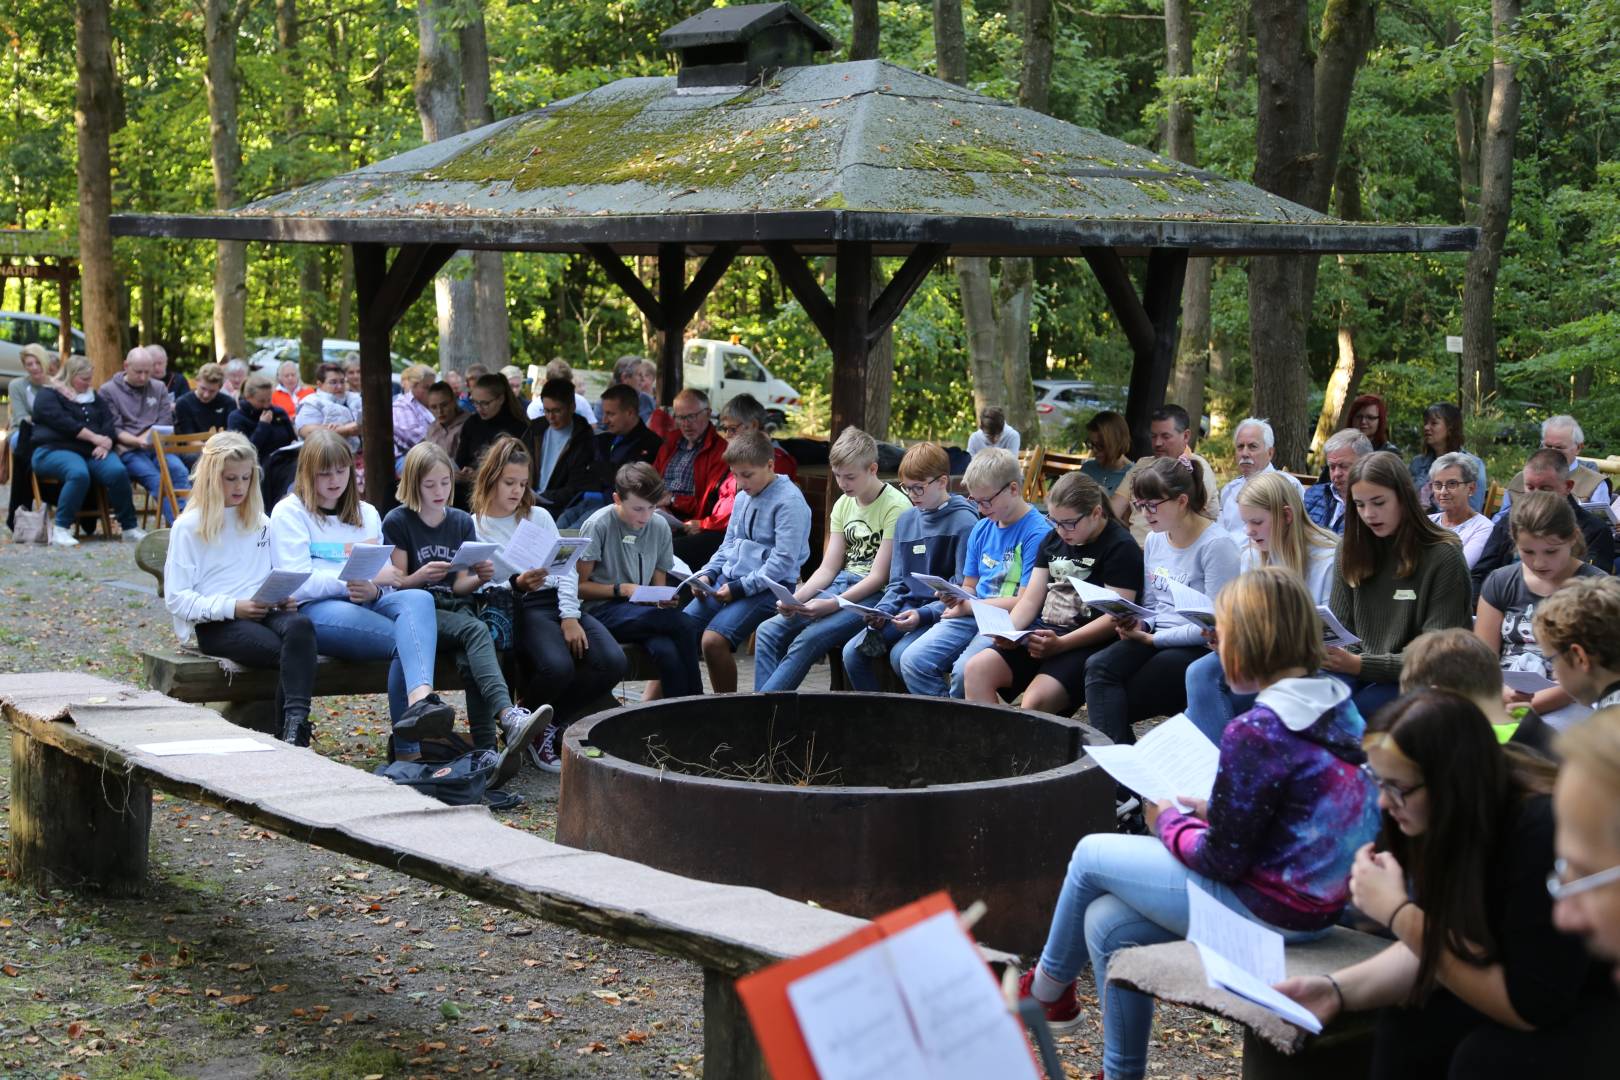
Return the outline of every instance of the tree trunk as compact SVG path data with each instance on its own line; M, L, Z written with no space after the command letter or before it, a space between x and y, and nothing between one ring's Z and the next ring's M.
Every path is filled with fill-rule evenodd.
M276 28L279 59L283 75L289 86L284 113L284 135L294 142L289 148L291 161L287 178L290 187L308 180L301 141L305 113L301 90L305 69L300 52L300 21L296 0L276 0ZM294 253L300 312L300 376L306 382L314 382L319 364L323 362L321 308L324 301L320 270L320 248L300 244Z
M419 47L415 79L415 99L425 140L431 142L454 136L464 130L462 87L463 74L459 43L452 27L453 0L417 0ZM478 360L479 332L476 307L477 291L470 258L465 253L452 259L434 280L438 316L440 368L459 370Z
M1496 333L1494 322L1494 292L1511 214L1514 147L1519 118L1521 86L1510 50L1520 13L1520 0L1492 0L1493 43L1495 52L1491 72L1492 88L1481 155L1480 244L1469 256L1465 276L1463 304L1463 384L1461 407L1465 413L1477 413L1495 393Z
M964 21L961 0L933 0L933 20L937 74L940 79L960 85L965 84L967 76Z
M1034 281L1034 261L1030 258L1003 257L995 297L997 320L995 352L1001 359L1003 384L1005 388L1006 422L1018 430L1030 445L1041 442L1038 417L1035 411L1030 362L1032 297Z
M989 258L958 258L953 260L957 277L970 365L969 371L974 401L975 417L987 405L1004 405L1005 385L1003 371L995 352L997 336L997 315L993 303L993 285Z
M1459 170L1459 196L1462 221L1473 221L1477 212L1480 179L1475 99L1468 86L1462 85L1454 89L1450 95ZM1454 17L1447 17L1445 45L1450 46L1456 44L1460 36L1460 27Z
M216 210L233 209L237 198L237 182L242 162L238 123L238 84L236 36L247 6L237 0L206 0L205 15L206 84L210 121L210 151ZM217 360L247 356L245 325L246 299L246 245L243 241L217 240L213 284L214 355Z
M355 281L353 245L344 245L341 249L337 314L335 319L334 336L343 339L354 339L353 321L354 317Z
M510 363L511 352L509 319L506 304L503 254L493 251L477 251L471 255L475 315L477 322L477 348L482 362L492 370ZM473 6L468 23L460 30L464 105L467 127L471 129L489 124L494 119L489 100L490 78L487 34L482 4Z
M1366 366L1366 356L1355 348L1354 328L1348 303L1340 303L1336 363L1328 381L1311 446L1313 457L1321 452L1326 440L1335 432L1348 425L1347 408L1357 394ZM1358 175L1354 167L1342 166L1335 184L1337 217L1346 221L1356 221L1362 218ZM1354 274L1354 266L1345 255L1338 255L1338 262L1344 273Z
M1181 330L1169 399L1185 408L1191 417L1201 417L1208 375L1211 326L1212 259L1189 258L1183 290ZM1166 46L1166 147L1171 158L1196 167L1197 155L1193 109L1183 82L1192 76L1192 28L1188 0L1165 0Z
M1052 0L1018 0L1016 5L1023 15L1023 51L1018 104L1043 114L1049 111L1051 73L1055 50L1056 22Z
M122 365L118 294L120 287L110 228L111 196L111 166L110 139L115 89L108 0L77 0L75 18L77 79L75 121L76 126L79 254L82 278L83 328L97 386L113 375Z
M852 21L849 57L850 61L878 59L879 54L880 28L878 0L851 0Z

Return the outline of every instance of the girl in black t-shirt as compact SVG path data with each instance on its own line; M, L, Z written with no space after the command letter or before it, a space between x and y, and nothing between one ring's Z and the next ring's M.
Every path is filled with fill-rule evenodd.
M1056 482L1048 494L1048 517L1054 527L1042 542L1027 585L1010 615L1015 629L1037 628L1017 643L993 638L994 648L981 651L968 662L964 671L964 695L967 700L994 703L999 695L1008 701L1022 693L1025 708L1068 716L1084 701L1085 665L1091 655L1118 640L1108 615L1093 615L1077 598L1070 576L1113 590L1126 599L1135 601L1143 588L1144 566L1142 552L1127 529L1115 519L1108 498L1095 479L1073 471Z
M1442 691L1424 690L1389 705L1372 719L1364 742L1386 820L1380 840L1359 850L1350 875L1351 898L1362 913L1388 927L1398 941L1374 957L1331 974L1288 978L1278 987L1327 1022L1344 1010L1379 1009L1372 1075L1375 1080L1544 1076L1568 1078L1614 1075L1613 1034L1619 1014L1614 986L1574 939L1555 929L1547 880L1554 864L1550 765L1500 746L1485 716L1470 701Z

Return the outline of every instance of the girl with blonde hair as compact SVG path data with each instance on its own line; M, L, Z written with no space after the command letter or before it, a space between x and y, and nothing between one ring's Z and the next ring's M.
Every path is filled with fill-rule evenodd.
M268 519L263 511L257 453L242 434L222 431L206 441L193 474L191 497L171 528L164 573L164 598L178 638L185 643L194 636L201 651L253 668L278 670L279 678L275 703L279 737L287 743L309 745L311 701L317 653L314 627L292 597L273 605L253 599L272 569Z
M319 653L340 659L368 661L389 660L400 672L390 672L390 681L404 677L405 708L391 713L395 739L408 743L450 734L456 712L435 693L432 686L438 632L432 597L420 590L396 588L398 573L389 563L372 580L345 582L338 577L355 546L380 544L383 529L376 509L359 499L353 453L342 435L317 427L301 447L292 493L278 503L270 515L270 538L273 563L277 569L308 572L310 576L292 595L314 626Z

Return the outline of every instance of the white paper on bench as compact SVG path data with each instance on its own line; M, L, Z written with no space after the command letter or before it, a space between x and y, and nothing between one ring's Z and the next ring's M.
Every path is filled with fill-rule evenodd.
M979 633L991 637L1012 641L1017 641L1033 632L1032 629L1016 629L1012 624L1010 611L995 605L975 600L970 603Z
M1344 627L1327 605L1318 605L1316 610L1324 625L1324 641L1326 645L1344 648L1360 643L1361 639Z
M920 583L939 594L951 596L964 600L972 600L976 598L974 594L943 578L927 574L913 572L911 576Z
M1532 694L1556 686L1556 682L1536 672L1525 671L1503 670L1502 675L1504 685L1514 690Z
M1210 948L1268 985L1282 981L1286 976L1283 939L1280 934L1245 917L1227 907L1190 879L1187 886L1189 929L1186 939Z
M525 518L518 525L500 553L503 559L512 566L524 571L535 569L545 565L546 556L558 535L555 529L540 525L531 519Z
M669 586L638 585L629 596L629 602L639 604L657 604L674 599L678 591L678 586Z
M277 744L263 742L248 738L218 738L212 739L184 740L160 743L138 744L135 748L139 751L156 756L209 755L209 756L277 750Z
M982 960L956 925L954 912L942 912L795 982L787 987L790 1001L821 1080L981 1080L985 1077L1036 1080L1033 1061Z
M1185 796L1208 799L1212 791L1219 763L1219 749L1182 713L1162 723L1135 745L1087 746L1086 751L1116 780L1151 801L1172 800Z
M1322 1025L1316 1016L1297 1002L1228 961L1205 945L1198 944L1197 948L1205 969L1209 986L1227 990L1272 1012L1314 1034L1321 1033Z
M261 584L250 599L253 602L269 605L280 604L291 596L312 574L308 571L273 570Z
M490 559L499 550L500 544L469 540L464 541L451 560L450 570L468 569L479 563Z
M394 546L390 544L375 545L367 544L354 544L348 558L338 575L339 580L346 582L361 582L372 581L389 562Z
M1074 586L1078 598L1089 607L1117 617L1151 620L1153 615L1150 610L1125 599L1112 590L1097 586L1079 577L1068 576L1067 580Z

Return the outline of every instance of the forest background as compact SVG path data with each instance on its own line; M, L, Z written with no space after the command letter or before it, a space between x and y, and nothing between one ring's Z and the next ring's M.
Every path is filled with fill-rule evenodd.
M1194 260L1172 398L1222 423L1254 410L1278 422L1284 460L1298 465L1353 391L1382 393L1391 404L1394 440L1411 449L1427 402L1460 399L1471 415L1471 445L1525 437L1532 418L1573 408L1596 449L1620 437L1620 319L1614 308L1620 268L1620 0L1327 0L936 0L932 3L808 0L800 5L844 43L842 58L876 56L1262 186L1350 220L1482 224L1486 243L1478 254ZM656 45L659 32L710 4L705 0L15 0L0 18L6 49L0 143L0 224L74 232L97 196L114 211L203 211L242 203L631 75L672 74L675 60ZM1028 378L1084 378L1114 388L1127 382L1131 350L1082 260L958 260L930 275L881 351L872 426L892 438L961 437L980 403L1005 402L1017 427L1033 425ZM94 303L116 310L117 345L161 340L187 369L264 336L355 337L353 271L344 248L99 239L115 253L85 293L95 352ZM554 355L591 369L654 346L639 313L586 256L514 254L457 260L440 292L483 307L479 319L443 327L431 300L414 305L394 334L395 351L425 362L543 363ZM707 301L692 329L706 337L737 336L808 399L804 427L825 429L831 355L766 259L741 259ZM75 109L107 123L106 191L80 200L85 123L75 128ZM7 281L0 308L55 312L51 283ZM1446 353L1447 335L1466 335L1466 355ZM1084 444L1073 429L1051 443Z

